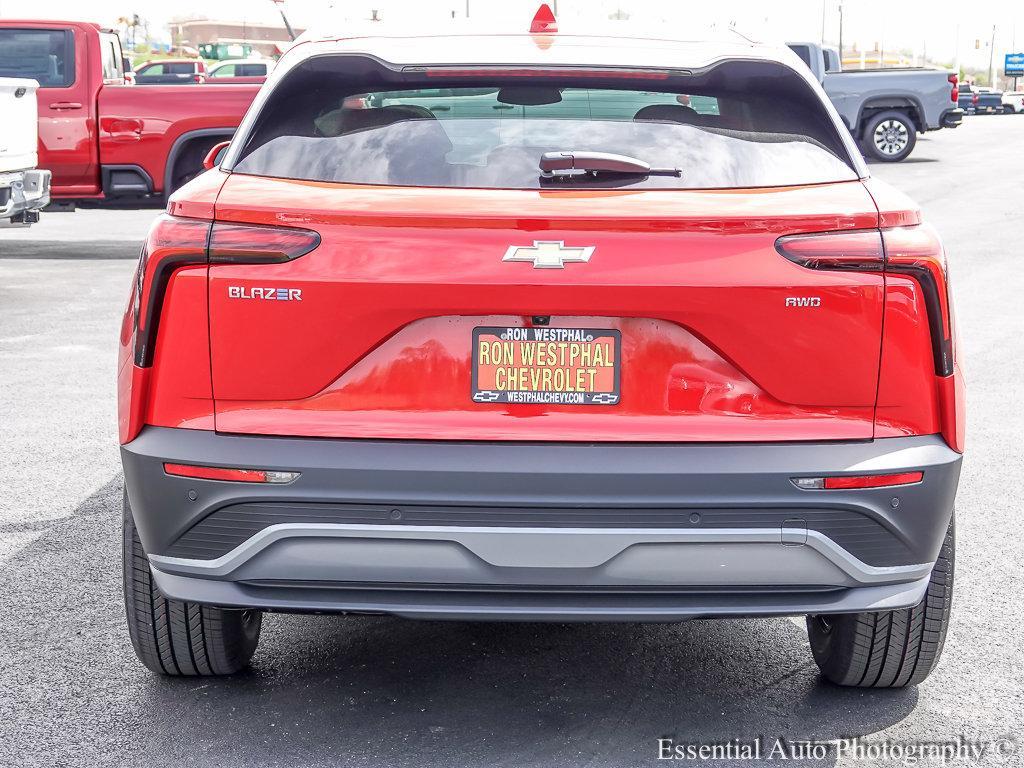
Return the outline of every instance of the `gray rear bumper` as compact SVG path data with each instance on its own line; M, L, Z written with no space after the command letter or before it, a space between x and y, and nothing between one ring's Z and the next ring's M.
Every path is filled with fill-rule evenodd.
M900 608L919 602L951 515L961 457L934 436L852 443L691 445L543 444L358 441L229 436L197 431L148 428L123 450L127 489L139 532L159 586L169 597L221 605L295 611L365 611L434 618L611 619L670 620L694 616L822 613ZM286 487L217 482L166 476L163 461L300 471L302 476ZM791 477L844 473L881 473L923 469L924 483L896 488L852 491L806 491L794 487Z

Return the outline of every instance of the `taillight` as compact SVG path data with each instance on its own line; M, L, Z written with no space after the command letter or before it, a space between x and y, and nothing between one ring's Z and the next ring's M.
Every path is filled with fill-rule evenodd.
M256 264L261 263L283 263L307 254L319 245L320 237L317 232L304 229L216 222L213 226L209 248L210 263Z
M978 103L980 99L980 95L976 93L972 94L972 104L976 104Z
M810 477L792 478L792 482L799 488L806 490L824 490L863 489L887 487L920 483L923 479L923 471L911 471L891 474L854 475L823 477Z
M788 259L806 268L820 270L847 270L904 274L918 281L923 293L931 332L936 374L949 376L953 369L952 335L945 260L941 244L931 227L922 225L913 227L860 231L820 233L782 237L776 243L777 250Z
M789 260L806 268L818 270L849 270L907 276L917 284L925 307L932 359L937 380L938 409L943 437L954 450L963 452L965 418L964 385L957 359L954 322L950 300L946 260L941 243L933 230L925 225L865 231L833 232L781 237L776 242L777 250ZM879 394L892 393L884 385L888 369L883 363L880 373ZM893 404L880 402L878 407L886 412L886 423L893 424ZM883 353L892 340L883 339ZM891 335L886 324L887 339ZM891 311L887 303L886 312Z
M218 223L163 214L155 221L151 228L139 262L134 293L134 363L141 368L152 365L159 320L169 282L175 270L185 266L206 264L210 262L259 264L286 262L308 253L320 243L320 236L315 232L302 229L266 226Z
M149 367L152 363L158 324L167 288L173 272L181 267L207 263L206 250L211 225L209 221L171 216L164 214L157 218L150 230L141 254L136 276L134 299L134 361L136 366Z
M861 230L859 231L821 233L783 237L776 241L777 250L790 261L810 269L829 270L882 271L884 254L881 236L878 230Z
M948 77L948 82L952 85L951 94L951 100L954 104L958 102L959 98L958 75L956 74L950 74Z
M299 472L268 470L215 467L174 463L164 463L164 472L169 475L199 479L234 482L281 484L289 483L299 477Z
M953 339L951 311L948 290L947 264L941 243L933 230L927 225L882 230L887 273L902 274L912 278L920 285L927 310L936 375L947 376L953 374L954 360Z

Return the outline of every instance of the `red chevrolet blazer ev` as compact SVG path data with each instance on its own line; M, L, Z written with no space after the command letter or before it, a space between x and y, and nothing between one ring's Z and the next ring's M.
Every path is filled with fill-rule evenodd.
M806 615L812 655L827 679L846 686L891 687L919 683L938 662L949 618L954 556L953 508L963 450L964 394L942 244L912 202L871 175L820 86L792 51L733 39L701 42L566 35L543 29L527 34L312 39L293 46L270 76L217 165L176 192L145 242L120 336L119 417L125 479L124 572L129 631L138 657L155 672L176 675L225 674L247 666L257 646L263 611L330 612L462 620L673 621L696 617Z

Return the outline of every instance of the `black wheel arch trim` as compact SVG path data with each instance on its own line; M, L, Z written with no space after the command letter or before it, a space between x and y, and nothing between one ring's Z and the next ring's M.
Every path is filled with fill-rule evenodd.
M179 156L190 142L196 139L217 137L231 139L238 128L232 127L205 128L186 131L176 138L168 154L165 166L162 193L166 198L172 193L171 187L173 179L173 171Z

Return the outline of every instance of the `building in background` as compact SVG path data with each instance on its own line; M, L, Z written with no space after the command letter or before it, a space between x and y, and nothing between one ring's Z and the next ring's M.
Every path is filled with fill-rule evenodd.
M198 50L201 45L222 44L226 46L250 46L252 50L264 56L278 56L291 45L291 39L284 26L257 22L215 20L200 18L172 20L169 25L174 46L184 46ZM297 27L294 34L299 35L303 30Z

